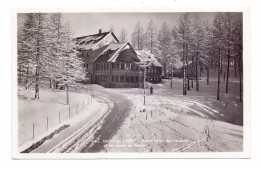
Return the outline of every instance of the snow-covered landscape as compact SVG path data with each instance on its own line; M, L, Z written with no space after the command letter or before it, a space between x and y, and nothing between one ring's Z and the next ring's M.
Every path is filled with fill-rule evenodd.
M17 133L14 133L19 153L98 153L127 152L131 153L160 152L243 152L245 140L244 113L243 101L244 97L243 82L243 26L242 13L229 12L215 13L139 13L135 14L143 21L138 20L130 13L123 13L119 16L114 13L108 15L99 13L94 14L46 13L24 13L18 14L17 47L17 87L18 113L13 115L17 120ZM110 18L112 25L105 25L101 20L106 17ZM95 20L93 25L86 25L86 20L90 19ZM82 21L81 29L77 24ZM116 15L119 20L112 20ZM89 29L82 29L83 24ZM153 21L152 16L156 16Z
M193 90L189 92L189 96L183 96L178 88L182 85L181 79L173 79L174 88L170 90L170 80L164 80L162 84L146 84L153 87L155 92L151 96L147 90L146 102L143 106L143 97L141 89L135 89L131 90L127 89L123 90L111 89L112 90L126 95L129 99L133 101L133 106L127 118L118 132L111 140L104 150L107 152L127 152L131 151L138 152L160 152L189 151L194 152L201 151L226 152L243 151L243 108L241 102L237 102L238 98L236 84L234 81L233 92L229 95L223 94L224 99L221 101L216 101L215 96L214 86L217 82L213 80L206 90L199 93ZM203 77L201 81L202 88L206 87L206 82Z
M54 130L65 124L71 125L53 139L48 141L31 152L81 152L88 143L103 143L100 152L175 152L179 151L196 152L205 152L209 151L218 152L236 152L243 151L243 106L239 99L236 79L231 79L232 91L228 94L223 93L221 101L216 101L214 88L217 82L213 77L211 80L210 85L206 85L205 77L202 76L200 85L203 90L197 93L193 87L187 96L183 96L181 92L182 83L182 79L177 78L173 78L173 89L170 88L170 80L166 79L160 84L156 84L146 83L145 106L144 101L143 89L138 88L126 89L107 89L96 86L88 86L92 91L96 91L96 96L93 100L90 95L90 91L83 94L75 93L71 93L70 115L68 107L65 103L65 93L60 91L55 92L45 89L42 93L42 99L39 101L32 99L33 94L32 90L19 89L19 112L24 113L19 115L19 150L24 150L45 136L50 134ZM95 134L101 127L107 115L111 112L114 105L105 92L115 93L126 96L126 98L132 102L131 108L121 125L111 138L107 139L95 138ZM35 138L32 138L32 124L35 123ZM150 94L148 89L152 86L154 89L154 93ZM49 120L48 131L46 120L47 116ZM59 121L59 112L61 112L60 117L60 124ZM76 108L78 103L78 111Z

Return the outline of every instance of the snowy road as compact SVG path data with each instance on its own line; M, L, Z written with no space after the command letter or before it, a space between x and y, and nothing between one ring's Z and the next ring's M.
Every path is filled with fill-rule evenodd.
M127 116L130 109L132 105L132 102L128 100L125 96L101 90L103 91L95 92L95 96L99 101L104 103L104 104L108 105L108 109L106 112L100 113L92 117L92 118L89 122L85 124L85 125L81 123L82 127L67 138L65 139L47 152L53 153L57 153L58 152L62 153L93 152L98 152L102 150L104 146L107 142L117 131Z
M120 127L124 121L126 117L127 117L133 103L124 96L123 95L105 91L102 91L103 96L107 97L108 99L112 101L114 105L111 111L105 119L104 122L99 130L95 133L94 138L95 141L91 142L84 147L81 151L82 152L98 152L102 150L105 144L107 144L107 141L112 138L112 137L117 131Z

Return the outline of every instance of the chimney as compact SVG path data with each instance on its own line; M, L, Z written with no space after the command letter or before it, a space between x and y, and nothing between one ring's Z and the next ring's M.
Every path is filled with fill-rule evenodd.
M99 29L99 34L101 34L102 33L102 29Z

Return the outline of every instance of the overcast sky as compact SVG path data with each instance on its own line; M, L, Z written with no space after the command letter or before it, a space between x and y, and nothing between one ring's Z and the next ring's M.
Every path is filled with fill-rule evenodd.
M99 28L103 31L109 31L112 25L115 32L118 37L122 28L125 28L126 30L128 41L130 36L133 31L137 21L139 21L145 29L149 21L153 20L158 29L160 28L163 22L166 22L171 28L175 26L178 20L184 13L64 13L63 16L65 21L70 23L75 37L98 33ZM216 13L191 13L192 16L198 14L203 22L207 22L207 20L211 21Z
M63 18L64 22L68 22L70 24L75 37L84 36L98 33L99 29L102 29L102 32L109 31L113 27L115 33L118 38L120 38L120 33L123 27L126 31L127 39L129 41L131 35L137 22L139 21L145 29L149 21L152 19L158 30L165 21L171 28L177 25L177 21L184 13L179 12L177 13L162 13L156 12L158 13L62 13ZM211 22L216 14L217 13L211 12L200 12L198 13L189 13L192 15L199 15L202 22L206 23L207 21ZM21 26L25 18L25 14L18 14L18 27Z

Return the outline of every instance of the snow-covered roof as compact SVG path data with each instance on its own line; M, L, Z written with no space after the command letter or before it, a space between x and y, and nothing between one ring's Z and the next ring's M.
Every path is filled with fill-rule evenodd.
M135 50L135 53L136 51L138 57L141 61L143 63L147 65L152 66L163 67L157 60L153 54L148 51L144 50Z
M106 61L110 62L113 62L118 54L128 43L110 43L96 58L94 61L99 60L99 61L108 62Z
M77 46L78 44L78 49L80 50L84 49L85 50L91 49L101 42L102 40L103 39L110 34L116 38L114 34L112 33L114 32L104 32L102 33L101 33L90 35L79 37L75 38L76 44Z

